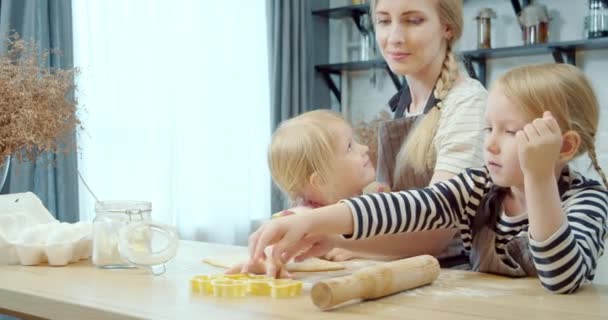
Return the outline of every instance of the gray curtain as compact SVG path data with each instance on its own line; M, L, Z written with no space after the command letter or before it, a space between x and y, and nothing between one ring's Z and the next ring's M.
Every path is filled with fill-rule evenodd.
M320 77L315 74L314 65L327 60L328 54L328 23L326 19L313 16L311 11L328 7L328 0L267 0L267 8L270 69L271 111L271 125L273 131L280 122L309 110L330 107L329 92ZM280 211L288 205L286 200L278 188L273 185L271 194L272 212Z
M5 39L10 32L16 31L25 39L34 39L41 48L61 49L62 55L51 55L47 62L52 67L59 67L69 68L73 66L72 19L71 0L0 0L0 35ZM12 159L8 178L2 190L3 193L16 193L30 191L38 196L49 210L53 214L61 221L74 222L78 220L78 189L76 148L74 143L73 152L66 154L43 154L34 162L27 162L19 163L16 159ZM6 52L5 42L1 41L0 50ZM75 142L75 136L71 135L70 139Z

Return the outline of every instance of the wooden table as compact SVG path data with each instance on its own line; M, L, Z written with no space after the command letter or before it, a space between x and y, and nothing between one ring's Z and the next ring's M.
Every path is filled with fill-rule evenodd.
M288 299L274 299L267 297L251 297L232 299L198 295L190 293L189 280L195 274L218 273L222 270L200 263L201 258L208 255L243 252L247 248L196 242L182 241L177 256L168 264L166 274L152 277L147 271L134 269L111 270L97 269L88 261L63 267L38 266L34 267L14 266L0 266L0 312L35 319L41 318L58 319L302 319L555 319L608 319L608 286L587 285L575 295L557 295L546 292L535 278L513 279L478 273L452 270L443 270L438 280L432 285L404 292L378 300L352 304L327 312L318 311L310 300L309 293L313 280L347 273L361 266L361 262L349 262L348 270L310 274L299 274L307 284L301 297Z

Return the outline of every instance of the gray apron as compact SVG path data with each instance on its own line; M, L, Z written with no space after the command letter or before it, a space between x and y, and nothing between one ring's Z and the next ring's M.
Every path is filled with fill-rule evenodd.
M533 262L533 258L529 246L529 242L527 237L517 237L513 239L505 245L506 257L511 263L507 263L501 259L496 251L495 244L497 237L495 231L486 226L476 233L473 239L471 252L469 256L472 270L482 272L491 273L515 277L536 276L537 272Z
M493 228L485 226L477 232L473 238L471 251L469 256L471 265L473 270L478 271L516 277L533 276L537 276L537 271L534 264L532 255L529 244L529 240L527 236L523 236L515 237L505 245L505 258L509 263L500 258L496 251L495 244L497 237ZM567 165L563 170L558 181L558 187L560 198L570 189L570 170Z
M378 128L378 137L377 178L378 182L388 185L394 191L400 191L415 188L422 188L427 187L431 180L434 171L418 173L411 167L406 167L402 169L402 173L395 182L394 175L397 155L405 139L415 127L418 122L423 118L423 115L407 117L386 121L381 123Z
M411 101L407 87L393 97L389 103L394 114L394 119L382 122L378 128L377 177L377 181L389 185L392 191L400 191L415 188L424 188L428 186L430 182L434 172L430 170L426 172L420 173L416 172L412 167L407 166L401 170L401 174L397 178L395 182L393 178L397 156L404 140L428 111L435 106L438 101L433 95L429 98L424 110L424 114L406 117L403 116ZM437 256L442 267L456 267L468 269L468 258L464 253L464 248L459 234L457 234L452 241L446 250Z

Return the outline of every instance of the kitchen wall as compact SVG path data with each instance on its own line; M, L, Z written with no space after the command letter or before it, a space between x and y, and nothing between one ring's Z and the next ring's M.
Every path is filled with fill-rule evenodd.
M353 123L373 119L381 110L388 110L386 102L397 91L384 70L367 71L353 72L342 79L342 106L338 105L334 98L332 106L336 109L341 109ZM519 29L510 0L466 0L464 7L465 26L463 36L455 50L471 50L476 48L476 22L474 18L481 7L492 7L497 13L498 18L493 21L493 47L517 46L522 44ZM592 81L602 109L599 132L596 145L600 164L608 171L608 85L608 50L595 50L591 51L579 51L576 57L577 63ZM583 37L583 20L587 12L587 1L555 0L535 1L547 5L552 17L550 32L550 41L562 41L577 40ZM356 59L359 34L351 20L330 20L330 62L343 62L349 59ZM493 59L487 61L487 78L490 83L510 68L524 64L552 62L552 55L543 55L524 57ZM604 255L595 282L608 284L608 255ZM585 156L574 162L575 168L597 178L595 170L589 170L589 159ZM348 5L351 1L332 0L330 6Z

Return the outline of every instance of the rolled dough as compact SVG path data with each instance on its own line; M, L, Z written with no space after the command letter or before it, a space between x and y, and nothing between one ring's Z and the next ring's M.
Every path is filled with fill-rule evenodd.
M301 262L291 262L287 264L287 270L290 272L315 272L341 270L346 268L343 265L337 262L324 260L317 258L310 258ZM236 254L232 255L223 255L203 258L203 262L217 267L228 268L234 265L248 260L249 256L246 254Z

